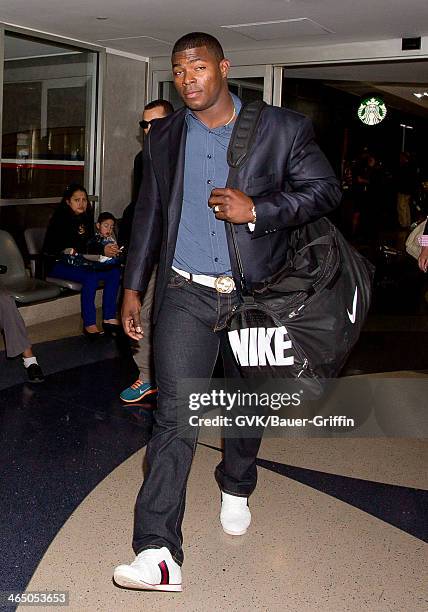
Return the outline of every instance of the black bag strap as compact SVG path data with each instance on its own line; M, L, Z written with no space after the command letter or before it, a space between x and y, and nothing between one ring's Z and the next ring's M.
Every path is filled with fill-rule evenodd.
M241 167L245 161L252 147L255 138L257 126L262 112L266 105L264 101L260 100L256 100L244 105L243 106L235 122L230 141L227 153L227 161L230 168L237 169Z
M227 155L227 160L229 167L229 173L227 183L228 187L233 183L241 167L245 162L252 148L255 139L257 128L262 112L266 105L265 101L259 100L255 100L243 106L236 120L228 148ZM240 252L237 242L235 229L233 223L228 222L230 230L238 268L240 279L240 292L242 296L248 295L247 287Z

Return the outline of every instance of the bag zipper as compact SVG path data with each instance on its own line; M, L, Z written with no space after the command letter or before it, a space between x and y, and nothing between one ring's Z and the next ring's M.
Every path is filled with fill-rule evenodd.
M303 303L295 310L293 310L290 314L289 312L288 318L293 318L299 314L300 314L300 311L304 309L306 305L307 304Z
M297 343L295 343L293 336L287 328L287 332L289 336L297 356L302 362L302 369L298 372L297 377L300 377L308 368L310 372L309 362L308 358L306 354ZM284 325L282 321L273 313L269 312L266 308L262 306L261 310L263 310L269 317L270 315L275 324L280 327ZM300 308L300 309L306 305L302 304ZM260 307L262 305L258 304L256 305Z
M306 370L308 366L308 362L307 358L305 358L303 364L302 363L302 368L297 375L297 378L301 378L300 377L305 370Z

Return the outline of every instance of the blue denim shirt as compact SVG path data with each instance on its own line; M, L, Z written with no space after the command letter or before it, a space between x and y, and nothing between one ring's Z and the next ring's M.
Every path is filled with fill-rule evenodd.
M193 274L202 274L215 276L232 273L227 243L225 223L217 220L211 208L207 205L212 190L216 187L225 187L229 171L227 160L227 151L234 124L211 129L206 126L188 109L186 116L187 132L185 159L183 203L173 264L177 268ZM237 115L241 107L241 100L231 93Z

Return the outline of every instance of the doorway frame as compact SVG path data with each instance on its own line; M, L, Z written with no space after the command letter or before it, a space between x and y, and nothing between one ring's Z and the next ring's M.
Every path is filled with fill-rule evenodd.
M262 65L232 66L229 73L230 79L235 79L257 77L261 77L264 79L263 94L263 100L267 103L279 106L278 99L278 93L281 94L282 71L282 67L277 67L270 64ZM154 70L151 74L151 82L149 85L149 92L152 100L158 99L160 95L160 84L166 82L173 83L172 75L170 70Z

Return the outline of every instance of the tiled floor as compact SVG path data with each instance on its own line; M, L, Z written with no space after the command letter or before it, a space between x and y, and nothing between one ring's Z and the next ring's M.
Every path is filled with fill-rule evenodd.
M207 610L340 611L424 611L427 605L426 576L427 547L421 540L361 510L352 503L352 491L347 504L332 494L266 469L259 469L259 485L251 500L253 523L247 535L237 538L225 535L221 530L218 519L218 490L212 474L221 454L215 450L201 445L197 452L189 483L184 535L186 546L186 561L184 565L184 593L174 595L131 591L115 587L111 580L111 570L116 564L133 559L129 544L133 503L141 481L142 452L138 452L112 472L80 505L54 539L28 586L29 591L48 588L70 591L71 597L70 610L112 610L136 612L154 607L164 611L185 610L203 611ZM367 461L377 462L378 445L365 443L360 449L356 443L351 451L355 468L363 449ZM395 447L396 455L411 457L409 463L428 457L406 442ZM288 452L282 448L279 457L268 439L260 452L261 457L285 458ZM329 456L331 448L325 442L317 448L319 457ZM393 488L383 502L398 504ZM309 442L299 448L299 457L304 459L307 449L312 453Z
M89 344L79 335L80 317L70 317L29 330L47 375L46 383L36 386L27 385L19 362L7 362L0 353L0 405L1 539L0 590L69 590L71 612L131 612L153 608L165 611L251 610L305 612L382 612L425 611L428 607L426 571L428 557L427 440L410 439L304 439L264 438L259 455L259 484L250 502L254 521L247 535L239 539L224 535L218 523L219 494L211 473L220 457L220 439L202 434L190 479L184 530L185 545L184 592L176 595L134 592L114 587L111 578L114 565L132 560L131 540L133 505L142 477L143 450L152 429L152 405L122 406L117 394L136 377L129 351L108 338ZM427 331L424 318L413 313L413 319L393 316L370 322L348 364L348 372L362 373L404 370L400 376L416 376L409 370L428 371Z

